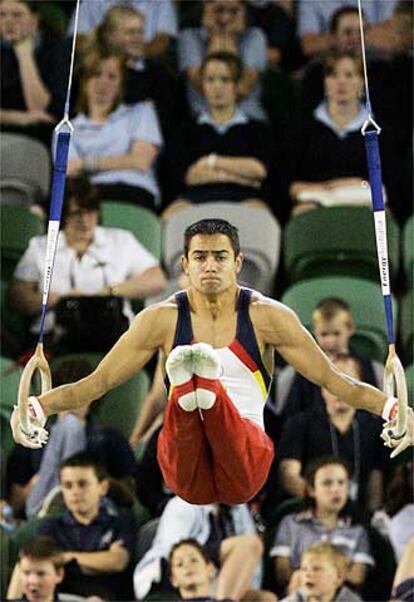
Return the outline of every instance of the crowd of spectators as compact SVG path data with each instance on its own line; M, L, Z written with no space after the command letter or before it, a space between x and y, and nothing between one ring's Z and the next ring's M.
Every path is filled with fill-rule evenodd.
M63 216L45 324L45 346L54 355L78 352L81 344L64 320L74 303L88 298L96 314L96 330L82 332L82 351L105 351L129 324L139 303L165 292L168 278L163 264L127 230L101 225L101 202L124 203L150 211L164 223L188 206L221 201L249 205L277 219L284 228L289 219L318 207L370 205L368 174L361 128L367 117L357 1L351 0L81 0L71 110L74 131L70 145ZM10 540L31 525L31 537L20 545L10 582L0 592L10 600L45 601L173 600L286 602L388 600L411 601L414 575L407 558L413 546L413 462L407 455L392 464L381 443L381 419L350 407L287 367L278 365L265 412L265 425L278 451L267 483L257 497L245 505L192 505L174 495L164 484L156 453L166 400L160 364L150 366L152 386L128 435L100 421L92 406L60 415L51 428L48 445L40 451L15 446L6 460L0 508L2 537ZM54 155L54 128L63 114L74 22L74 2L0 0L1 69L0 130L37 139ZM413 12L410 0L372 0L363 3L367 60L373 115L382 127L380 140L386 209L402 227L412 213ZM383 368L374 358L354 352L349 343L356 329L351 307L333 292L313 310L312 327L315 340L347 375L381 387ZM19 259L8 292L9 304L28 321L24 351L36 342L39 330L47 236L35 236ZM54 385L76 381L94 369L85 359L70 356L54 374ZM105 329L102 299L110 299L119 325L113 340L98 337ZM36 196L26 210L46 219L49 199ZM393 571L383 571L385 550Z

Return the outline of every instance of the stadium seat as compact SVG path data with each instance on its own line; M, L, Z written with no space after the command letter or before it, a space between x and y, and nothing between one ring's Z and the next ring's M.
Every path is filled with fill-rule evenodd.
M103 226L122 228L131 231L146 249L148 250L159 260L161 256L161 228L160 221L157 215L149 209L118 201L108 201L104 200L101 205L101 222Z
M342 277L328 277L311 279L296 283L286 290L281 301L292 308L299 316L301 320L307 328L311 329L311 319L313 309L320 300L326 297L340 297L349 303L356 326L356 333L351 340L351 346L356 351L384 363L387 353L387 337L384 308L380 285L367 280L344 276ZM398 315L396 302L393 298L393 311L394 317Z
M35 517L27 521L23 522L13 534L12 539L14 543L17 547L19 549L33 539L36 534L38 528L44 519L39 517Z
M404 227L403 232L403 256L404 270L408 286L410 287L414 287L414 219L414 215L412 215L407 221Z
M51 166L50 153L46 146L40 142L24 135L11 133L2 133L0 144L0 191L15 191L15 201L24 204L30 204L34 198L47 196L50 186ZM8 195L9 203L12 197Z
M346 275L378 281L379 273L375 241L373 217L371 210L365 207L333 207L315 209L292 218L286 226L283 244L287 277L293 282L311 278L332 275ZM388 214L387 223L389 258L391 279L394 280L397 275L399 267L399 230L395 219Z
M0 560L1 558L0 567L0 600L6 600L7 589L11 575L17 556L17 549L11 537L2 529L0 529Z
M128 438L134 425L144 399L149 389L149 377L143 369L130 379L114 389L106 393L99 403L96 409L96 414L103 424L117 428ZM94 369L97 365L104 355L97 353L78 353L68 355L60 356L54 359L51 364L52 373L65 361L82 359L89 362Z
M192 206L176 212L165 223L163 229L163 256L164 264L170 277L178 276L181 272L180 258L183 251L183 233L188 226L199 220L207 218L221 218L227 220L239 229L241 248L245 258L239 281L267 293L272 293L274 279L279 263L281 239L281 229L277 220L266 210L236 203L232 203L223 201Z
M12 278L14 269L18 261L26 249L31 238L35 236L44 234L45 230L45 225L43 221L39 216L32 213L25 207L10 205L2 205L1 234L1 256L2 280L9 280Z
M23 372L22 368L11 359L6 357L0 356L0 392L1 390L0 406L1 410L6 410L9 414L17 400L19 384L22 372Z
M412 364L406 368L405 369L405 373L407 382L408 396L408 402L410 406L414 409L414 364Z
M399 329L402 355L405 364L410 364L414 359L414 288L407 293L403 297L400 304Z
M150 520L140 527L137 538L136 557L136 561L137 563L142 559L145 554L150 548L154 539L158 526L160 519L157 517Z

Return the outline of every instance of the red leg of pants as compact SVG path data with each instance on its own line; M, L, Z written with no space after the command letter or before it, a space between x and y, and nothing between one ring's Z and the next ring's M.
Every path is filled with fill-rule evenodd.
M246 502L258 492L266 481L274 455L272 442L261 428L249 420L241 417L239 413L219 382L195 377L197 385L214 392L217 396L216 401L211 409L202 411L203 421L198 411L186 412L177 405L177 396L184 393L181 387L176 388L169 402L158 444L158 459L166 483L176 494L191 503L204 504L219 502L234 504Z

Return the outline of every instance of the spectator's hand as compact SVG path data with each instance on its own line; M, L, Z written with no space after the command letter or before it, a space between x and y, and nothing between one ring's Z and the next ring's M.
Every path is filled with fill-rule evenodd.
M41 109L35 109L37 110L26 111L22 111L19 120L19 125L28 126L37 124L42 123L52 123L56 120L52 115Z
M64 294L60 295L61 298L66 297L76 297L85 296L85 294L83 292L78 289L74 288L75 289L71 289Z
M294 594L302 585L302 574L300 569L296 569L292 574L289 583L287 587L287 593L290 595Z
M35 48L34 41L34 31L27 29L29 30L22 29L19 38L15 40L14 44L14 48L16 53L18 57L22 57L26 55L30 55L34 53Z
M409 407L407 410L407 429L404 435L398 439L397 434L397 417L385 423L380 437L384 440L384 445L393 449L390 457L394 458L408 447L414 445L414 413L413 409Z
M81 175L84 169L84 161L81 159L72 159L68 161L67 170L67 176L70 177L77 177Z

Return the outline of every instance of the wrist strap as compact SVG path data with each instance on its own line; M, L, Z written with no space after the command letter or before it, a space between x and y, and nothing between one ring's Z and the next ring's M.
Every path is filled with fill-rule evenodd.
M391 397L386 400L382 413L382 417L386 422L394 420L397 416L398 412L398 402L397 398L393 397Z
M46 421L47 418L41 405L37 397L33 396L29 396L28 400L29 404L29 411L32 415L32 417L42 421Z

